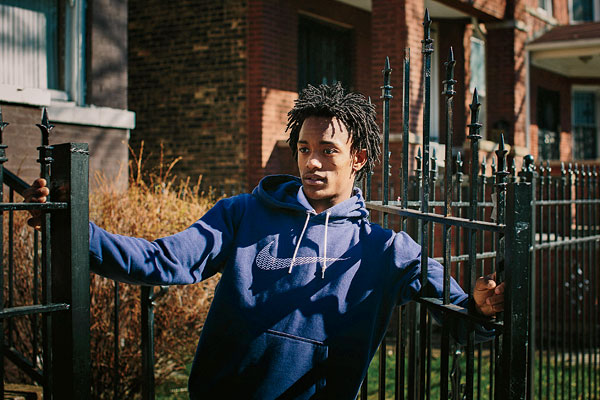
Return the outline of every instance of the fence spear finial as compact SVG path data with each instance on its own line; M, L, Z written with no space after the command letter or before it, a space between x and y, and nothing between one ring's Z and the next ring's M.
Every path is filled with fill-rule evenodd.
M459 168L460 169L463 165L462 156L460 150L457 154L457 156L456 163Z
M44 107L43 113L42 120L41 124L36 124L40 130L42 134L42 146L48 146L49 144L49 136L50 132L54 127L54 125L50 124L48 117L47 109L45 108Z

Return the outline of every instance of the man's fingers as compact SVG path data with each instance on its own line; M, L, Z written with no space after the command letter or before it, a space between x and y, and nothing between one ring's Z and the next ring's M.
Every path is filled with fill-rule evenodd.
M41 188L46 187L47 183L45 179L41 178L37 178L32 184L32 187L35 188Z
M486 303L490 305L504 304L504 296L502 295L494 295L496 296L491 296L486 299Z
M503 294L505 290L505 284L504 282L502 283L496 287L494 293L497 294Z
M485 291L493 289L496 287L496 283L494 279L491 278L491 274L487 276L478 278L476 282L475 289L477 291Z

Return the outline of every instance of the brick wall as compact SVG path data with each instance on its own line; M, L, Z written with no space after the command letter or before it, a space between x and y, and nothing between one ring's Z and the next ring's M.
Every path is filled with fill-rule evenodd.
M86 103L120 109L127 109L127 0L94 0L88 2L87 12L88 26L87 84Z
M148 167L156 164L160 150L160 142L164 143L164 156L167 162L180 155L183 159L175 166L174 172L182 176L203 176L204 185L231 185L246 181L247 171L246 79L247 51L247 2L243 0L209 1L191 1L129 0L129 66L129 108L136 113L137 128L131 133L131 146L138 150L142 139L153 154L147 155Z

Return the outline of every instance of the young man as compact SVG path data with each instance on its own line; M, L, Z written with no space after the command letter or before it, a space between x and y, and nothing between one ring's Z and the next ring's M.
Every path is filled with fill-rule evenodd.
M190 398L250 398L254 399L299 398L354 399L370 362L383 337L394 306L410 301L420 289L420 247L404 232L396 233L371 223L360 191L354 187L354 180L372 170L380 152L380 142L374 107L361 95L345 92L340 85L304 89L289 115L289 144L298 163L300 178L284 175L267 176L253 192L222 200L185 231L153 242L111 234L90 223L90 254L92 271L125 282L160 285L194 283L220 272L222 276L200 338L189 381ZM503 309L503 288L491 279L479 278L473 296L476 309L487 316ZM443 272L439 264L430 259L429 267L430 295L441 297ZM43 181L37 180L27 200L44 201L48 192ZM452 280L450 301L463 306L471 300ZM464 335L464 326L450 326L455 336ZM491 333L479 332L486 337Z

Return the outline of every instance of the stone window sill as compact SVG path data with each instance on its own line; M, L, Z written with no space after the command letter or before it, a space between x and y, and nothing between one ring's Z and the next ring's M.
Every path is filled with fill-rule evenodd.
M55 94L61 92L34 88L19 88L15 86L5 85L0 85L0 103L6 103L42 107L47 107L50 121L56 123L72 124L76 125L93 126L129 130L135 128L135 113L131 111L106 107L97 107L92 105L78 106L73 102L62 100Z

